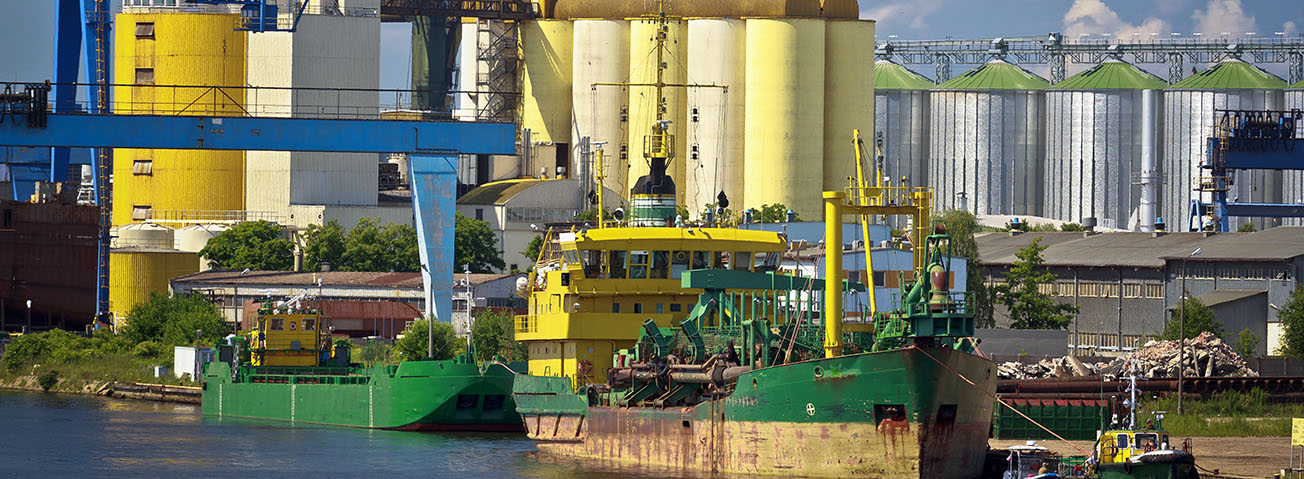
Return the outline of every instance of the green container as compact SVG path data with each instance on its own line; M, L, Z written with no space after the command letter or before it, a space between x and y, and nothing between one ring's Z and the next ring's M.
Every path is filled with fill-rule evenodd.
M1068 440L1094 440L1104 421L1108 419L1110 409L1108 400L1046 399L1008 399L1006 402L1033 420ZM998 439L1007 440L1039 440L1055 438L1051 433L1015 413L1008 408L998 405L994 416L993 427L993 436Z

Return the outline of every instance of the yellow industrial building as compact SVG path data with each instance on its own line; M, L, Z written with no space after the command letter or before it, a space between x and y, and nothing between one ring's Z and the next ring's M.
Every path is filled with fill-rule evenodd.
M667 83L701 85L666 89L667 116L676 135L676 157L668 170L677 187L678 201L696 215L723 190L736 210L782 202L806 219L820 216L820 191L845 187L854 168L851 131L873 131L873 69L874 21L860 20L856 0L765 0L750 2L684 0L671 3L670 52L666 62ZM607 187L628 196L632 181L648 172L641 155L645 130L657 113L651 87L597 85L597 83L646 83L655 72L654 28L639 17L648 14L646 2L613 2L594 0L560 0L544 6L544 19L524 22L520 30L522 98L520 125L530 131L525 176L579 174L580 139L605 143Z

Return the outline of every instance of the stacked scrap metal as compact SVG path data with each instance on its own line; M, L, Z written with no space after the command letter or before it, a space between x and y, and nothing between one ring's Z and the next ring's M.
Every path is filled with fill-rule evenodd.
M1148 341L1141 349L1110 362L1084 363L1073 357L1047 358L1031 364L1016 362L1005 362L998 366L998 379L1035 379L1101 375L1111 379L1126 376L1129 360L1138 359L1140 376L1147 378L1177 377L1179 364L1181 359L1179 341L1175 340ZM1185 340L1185 377L1259 376L1257 372L1250 369L1244 359L1213 333L1205 332L1194 338Z

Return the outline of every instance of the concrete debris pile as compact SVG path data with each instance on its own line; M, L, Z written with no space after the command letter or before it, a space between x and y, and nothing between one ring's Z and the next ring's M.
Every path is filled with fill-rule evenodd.
M1138 360L1139 377L1150 378L1178 377L1180 343L1185 344L1185 377L1197 377L1258 376L1257 372L1250 369L1244 359L1222 340L1212 333L1205 332L1197 337L1180 342L1175 340L1150 341L1138 350L1109 362L1085 363L1072 356L1057 358L1045 358L1035 363L1005 362L998 365L998 379L1013 379L1018 380L1102 375L1109 380L1126 376L1129 362L1134 359Z

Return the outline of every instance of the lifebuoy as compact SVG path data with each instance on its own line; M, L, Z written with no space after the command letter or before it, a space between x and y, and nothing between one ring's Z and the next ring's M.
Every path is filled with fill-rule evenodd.
M593 366L591 362L587 360L582 360L577 363L577 373L581 375L588 375L592 373Z

